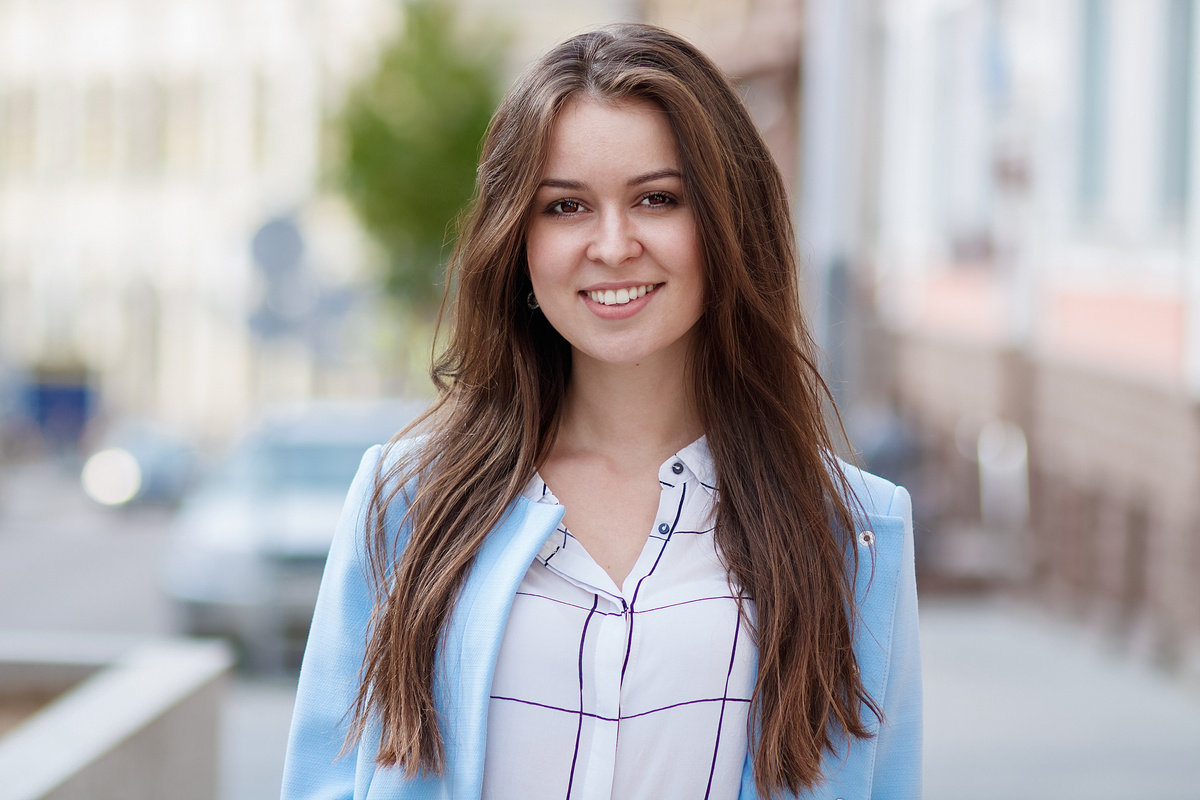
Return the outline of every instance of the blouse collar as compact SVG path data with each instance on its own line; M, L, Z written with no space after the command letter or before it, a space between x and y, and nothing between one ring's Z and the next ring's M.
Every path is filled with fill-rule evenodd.
M716 473L705 436L702 436L665 460L659 469L659 479L661 484L674 485L695 478L704 489L716 499ZM554 505L559 502L539 473L535 473L522 492L523 496L535 502Z

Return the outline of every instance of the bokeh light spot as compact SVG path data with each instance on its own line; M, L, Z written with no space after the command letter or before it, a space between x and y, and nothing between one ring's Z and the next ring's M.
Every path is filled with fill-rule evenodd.
M135 497L141 485L141 470L135 457L126 450L119 448L111 448L94 453L85 463L81 478L85 493L92 499L104 505L114 506L126 503Z

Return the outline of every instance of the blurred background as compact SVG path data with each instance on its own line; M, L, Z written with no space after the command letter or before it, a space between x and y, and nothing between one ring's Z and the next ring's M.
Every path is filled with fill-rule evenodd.
M33 729L58 693L6 681L5 663L80 659L78 641L142 642L173 635L225 637L235 667L210 726L216 743L195 796L235 800L276 796L299 656L333 523L361 451L406 424L432 396L427 374L443 264L472 184L481 133L504 88L525 64L563 37L611 20L655 21L692 39L734 77L790 185L812 323L852 446L863 466L909 487L914 494L926 685L926 798L1200 798L1200 88L1195 0L616 0L569 4L490 0L0 0L0 786L10 741Z

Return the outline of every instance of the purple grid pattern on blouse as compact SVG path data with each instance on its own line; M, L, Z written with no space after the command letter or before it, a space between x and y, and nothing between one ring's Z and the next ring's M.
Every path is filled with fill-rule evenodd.
M714 544L712 525L715 482L703 438L661 465L659 510L641 556L624 582L628 593L619 588L563 526L553 534L531 566L515 597L498 662L490 703L484 783L484 798L587 800L595 798L737 798L746 751L748 710L753 687L755 654ZM526 488L526 495L541 502L558 502L538 476Z

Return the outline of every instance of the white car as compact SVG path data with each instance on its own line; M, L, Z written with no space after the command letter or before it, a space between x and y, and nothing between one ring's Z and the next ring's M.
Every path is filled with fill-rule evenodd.
M175 601L183 631L190 635L217 635L230 637L243 652L250 667L273 670L289 663L302 647L309 626L324 563L348 488L365 451L372 445L385 442L423 410L422 403L391 401L387 402L322 402L270 412L245 436L226 461L184 501L173 524L163 577L164 590Z

